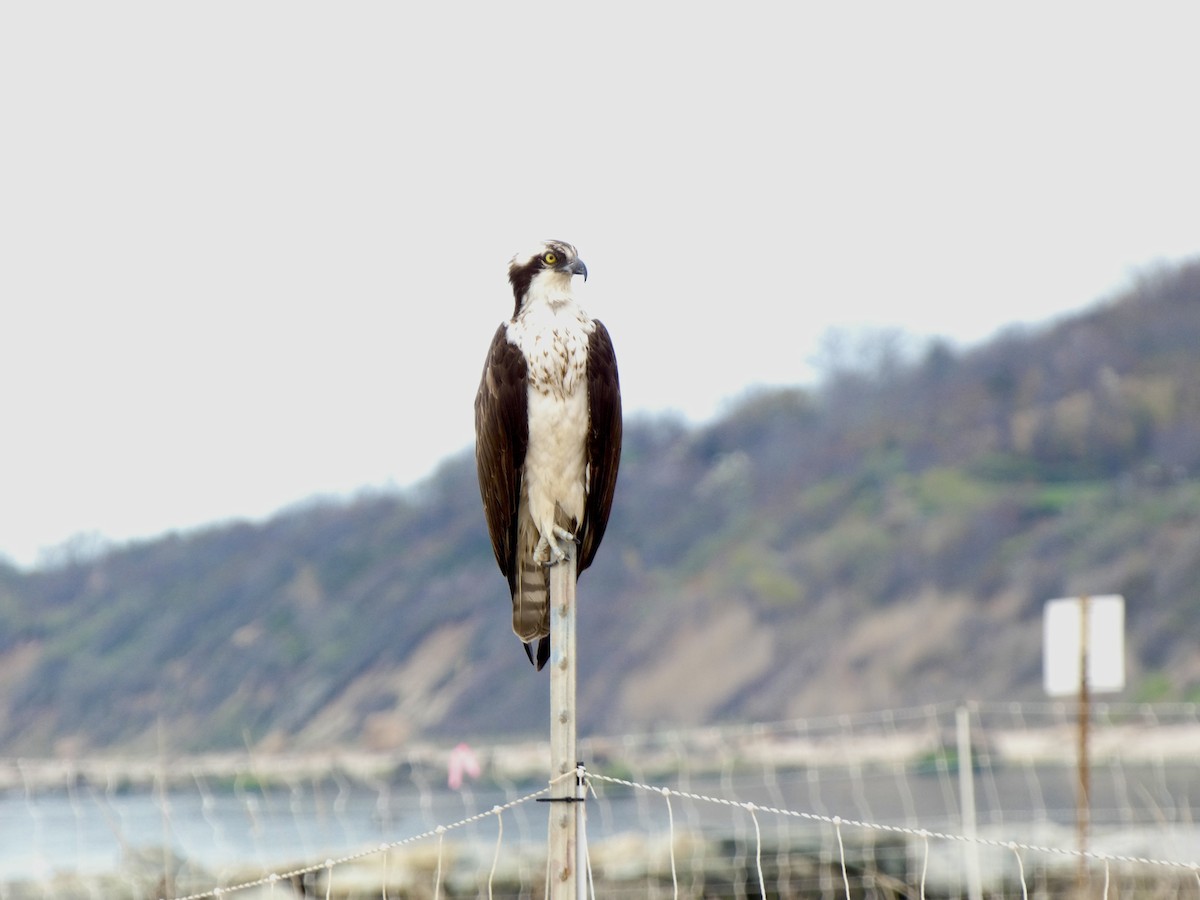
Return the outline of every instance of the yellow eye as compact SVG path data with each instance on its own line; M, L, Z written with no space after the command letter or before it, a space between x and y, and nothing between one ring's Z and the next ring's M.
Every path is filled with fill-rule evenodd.
M546 252L542 258L545 264L550 265L554 265L557 263L558 259L557 255L553 252Z

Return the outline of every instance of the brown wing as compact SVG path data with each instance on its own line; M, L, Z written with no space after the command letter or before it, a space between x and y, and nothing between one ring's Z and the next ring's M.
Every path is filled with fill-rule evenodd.
M588 491L582 528L578 571L582 572L591 564L605 531L612 503L620 460L622 437L622 412L617 364L610 336L603 324L597 321L588 347L588 392L589 414L588 455Z
M526 455L528 435L526 363L521 351L507 340L505 324L500 325L491 343L475 402L476 456L479 486L494 553L500 569L507 578L512 593L516 592L516 579L519 569L516 559L518 509L521 491L521 476Z

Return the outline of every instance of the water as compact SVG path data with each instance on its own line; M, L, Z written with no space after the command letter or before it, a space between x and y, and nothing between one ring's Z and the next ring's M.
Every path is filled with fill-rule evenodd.
M417 785L369 787L326 780L272 790L210 790L204 783L167 793L107 792L83 787L0 794L0 882L47 879L59 873L97 874L118 871L140 857L141 865L162 867L165 850L217 876L315 864L413 837L482 813L481 821L451 832L446 839L495 842L499 824L490 810L523 797L535 788L475 787L456 792ZM633 772L634 778L700 794L826 816L960 833L956 773L879 767L838 769L742 770L698 776L646 777ZM1149 834L1155 828L1196 822L1200 792L1200 767L1193 764L1098 767L1093 772L1093 824L1097 833ZM975 788L979 825L990 834L1025 840L1034 826L1056 826L1066 842L1074 819L1074 769L1069 766L1008 766L976 772ZM600 798L588 803L590 841L625 832L664 836L673 815L676 828L744 838L755 833L746 810L673 796L670 815L662 795L597 782ZM505 845L545 845L547 806L527 801L502 813ZM821 824L759 812L765 834L783 828L820 828ZM1181 847L1190 858L1200 848Z
M100 873L116 871L136 856L161 861L164 846L177 856L214 873L258 868L267 871L282 865L318 862L424 832L443 822L448 824L479 811L473 795L445 793L437 797L399 796L360 789L325 790L308 786L294 790L241 793L192 792L108 794L84 791L46 793L30 797L9 795L0 800L0 881L39 880L61 872Z

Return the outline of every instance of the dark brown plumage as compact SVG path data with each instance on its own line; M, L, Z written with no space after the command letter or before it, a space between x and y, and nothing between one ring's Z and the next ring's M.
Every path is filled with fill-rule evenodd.
M476 457L481 495L495 558L508 583L514 607L513 626L533 663L541 670L549 657L549 583L547 565L554 561L556 548L551 519L578 541L577 573L590 567L604 534L613 499L621 449L622 419L618 371L611 339L603 324L587 316L569 293L572 274L587 274L573 247L561 242L548 242L536 253L514 260L509 272L517 308L512 319L498 327L489 349L475 403ZM538 404L534 419L538 428L531 433L531 401ZM586 425L578 415L580 402L586 403ZM578 462L580 485L569 474ZM528 472L532 458L543 471ZM582 504L574 510L572 498L582 496ZM529 359L530 348L538 348L533 364ZM537 366L537 377L531 378L530 365Z

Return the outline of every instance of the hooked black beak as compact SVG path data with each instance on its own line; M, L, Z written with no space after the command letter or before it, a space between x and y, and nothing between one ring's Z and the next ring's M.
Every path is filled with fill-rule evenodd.
M582 260L576 259L570 268L570 272L575 275L582 275L586 283L588 272L587 268Z

